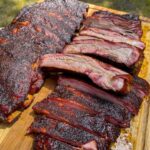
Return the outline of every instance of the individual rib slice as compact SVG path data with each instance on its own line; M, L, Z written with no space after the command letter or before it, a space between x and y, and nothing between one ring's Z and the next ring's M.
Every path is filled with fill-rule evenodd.
M128 94L120 96L118 94L118 96L107 92L103 90L97 88L85 82L72 78L59 77L58 84L68 86L70 86L74 88L79 90L80 91L87 93L95 97L99 98L99 102L101 102L101 100L109 101L115 104L119 105L123 108L127 109L129 111L133 114L137 114L138 111L144 97L148 95L149 93L150 86L149 85L146 81L138 77L134 77L133 84L131 88L131 90Z
M86 19L83 24L84 24L85 27L94 27L109 30L114 31L130 38L139 40L142 34L142 31L141 22L138 16L132 15L131 14L119 15L110 12L104 11L97 11L91 16Z
M30 128L29 129L29 133L41 133L47 135L56 140L66 143L75 147L82 148L86 150L92 149L93 150L107 150L108 146L108 142L107 142L102 138L100 138L87 132L71 126L65 123L61 122L59 122L55 120L41 116L40 118L38 115L38 118L32 124ZM86 148L87 147L89 148Z
M92 110L91 112L91 109L85 106L80 103L76 103L78 102L74 99L71 100L67 99L62 99L58 97L55 97L50 95L49 98L48 98L37 104L33 107L33 110L37 113L41 113L39 114L45 115L50 118L59 120L60 121L65 122L73 126L82 129L80 130L84 130L92 134L102 137L111 141L115 141L119 134L119 128L105 121L105 118L103 114L101 113L95 114L94 115ZM83 109L87 109L86 111Z
M145 48L145 44L142 42L138 40L131 39L120 34L113 31L106 30L97 28L93 28L89 27L91 28L86 28L82 30L79 34L82 35L87 36L91 36L106 40L112 42L120 43L124 43L128 44L132 46L134 46L142 50Z
M54 139L46 135L42 134L38 134L34 135L34 150L81 150L80 148L74 147L65 143Z
M108 90L112 90L118 92L127 92L128 90L128 85L130 84L131 78L130 74L127 73L111 66L111 65L106 64L91 58L87 56L83 56L70 54L53 54L51 55L46 55L41 58L39 62L39 66L41 67L54 68L67 70L72 71L86 75L96 84L101 87Z
M109 59L117 63L120 63L125 65L129 67L133 65L139 60L140 54L139 50L136 48L127 44L121 43L117 43L111 42L101 39L95 38L97 39L89 39L92 37L84 37L80 36L74 40L70 45L68 45L65 47L63 52L66 53L88 54L97 55L103 57L107 59ZM82 40L79 40L80 39Z

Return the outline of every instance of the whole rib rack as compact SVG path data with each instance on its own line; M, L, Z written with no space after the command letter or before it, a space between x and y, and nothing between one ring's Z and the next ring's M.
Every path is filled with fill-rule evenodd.
M12 23L0 31L0 88L0 120L5 120L11 122L14 118L10 115L17 110L25 107L25 100L28 94L32 94L38 91L43 83L43 73L37 69L36 60L41 56L45 54L61 52L66 43L70 42L71 38L74 34L76 29L78 29L88 6L85 4L76 0L46 0L45 2L33 4L32 6L23 8L19 14L15 18Z

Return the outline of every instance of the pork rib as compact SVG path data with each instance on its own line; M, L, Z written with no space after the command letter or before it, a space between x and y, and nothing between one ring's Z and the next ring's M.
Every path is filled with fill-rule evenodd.
M81 150L80 148L74 147L65 143L62 142L54 139L46 135L42 134L37 134L35 135L34 144L34 150L54 150L52 149L57 150Z
M73 126L82 129L80 130L84 130L92 134L105 138L106 140L115 141L119 134L119 128L118 128L111 124L106 122L105 119L105 118L102 113L100 115L100 113L96 115L91 114L91 110L89 110L89 112L84 111L85 107L85 106L80 103L78 103L74 100L64 99L58 98L60 97L55 97L55 98L51 95L50 97L37 104L33 107L33 110L37 113L44 115L45 115L50 118L59 120L60 121L65 122ZM76 106L75 108L76 104L78 104L77 108ZM82 107L80 107L81 104Z
M55 120L41 116L40 117L38 116L34 123L33 123L29 129L29 133L41 133L47 135L56 140L66 143L75 147L82 148L86 150L92 149L95 150L107 150L108 146L108 142L107 142L102 138L100 138L77 128L71 126L65 123L61 122L59 122ZM89 148L86 148L87 147Z
M109 30L114 31L121 34L121 35L126 36L133 39L140 40L140 38L142 35L141 21L140 20L138 16L132 15L131 14L119 15L110 12L104 11L97 11L91 16L86 19L83 24L84 24L85 27L94 27Z
M98 114L100 114L97 116L102 116L104 115L105 120L106 120L111 123L117 126L124 127L129 127L130 121L131 113L124 109L119 105L115 103L110 102L101 98L102 99L91 96L83 91L82 92L78 90L77 89L70 86L66 86L60 84L56 87L55 92L54 92L49 96L52 97L56 98L58 97L66 99L69 101L74 101L85 107L89 108L93 110ZM78 81L77 83L79 83Z
M145 48L145 44L142 42L138 40L131 39L127 37L123 36L120 34L113 31L106 30L102 29L89 27L90 28L86 28L82 30L79 34L82 35L87 36L91 36L106 40L112 42L120 43L124 43L128 44L132 46L134 46L140 49L141 50L143 50Z
M103 57L107 59L109 59L117 63L120 63L125 65L129 67L133 65L139 60L140 54L139 50L136 48L127 44L110 42L102 39L96 39L98 38L93 39L92 40L90 36L88 39L88 36L86 37L79 36L74 39L74 41L69 45L68 45L65 47L63 52L65 53L84 54L88 54L97 55Z
M127 92L128 90L128 86L131 80L131 76L127 73L111 66L91 58L87 56L83 56L70 54L56 54L52 55L46 55L41 58L39 62L39 66L42 67L54 68L67 70L72 71L86 75L96 84L101 87L108 90L112 90L118 92Z
M138 77L134 77L133 84L129 93L125 95L119 96L112 94L100 89L90 85L90 84L87 83L73 78L70 78L60 77L58 81L58 84L66 86L70 86L81 91L89 94L100 99L112 102L113 103L119 105L123 108L127 109L129 111L133 114L137 114L137 113L142 102L143 98L149 94L150 87L148 83L144 80Z

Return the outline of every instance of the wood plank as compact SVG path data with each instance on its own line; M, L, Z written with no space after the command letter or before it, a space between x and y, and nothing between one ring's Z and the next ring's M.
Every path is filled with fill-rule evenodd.
M39 101L40 101L44 98L54 89L55 85L55 81L50 79L48 79L42 88L39 93L35 95L35 99L32 105L21 114L21 116L17 122L12 125L7 126L9 125L1 124L0 127L0 150L31 150L32 148L33 140L31 136L27 136L26 133L27 128L28 128L33 120L34 116L32 109L32 106ZM150 150L150 120L150 108L149 103L147 99L145 99L140 110L139 114L132 120L130 129L127 129L127 131L131 137L130 139L134 146L134 150L146 150ZM150 19L143 17L141 17L142 21L143 35L142 39L146 44L146 48L144 52L145 53L145 57L139 76L145 79L150 82ZM125 12L115 10L106 8L104 7L92 5L90 3L90 8L88 14L89 15L91 15L94 11L99 10L104 10L119 14L124 14ZM145 145L145 149L144 148Z
M148 121L146 131L146 136L145 139L146 137L145 144L144 150L150 150L150 101L149 103L149 108Z
M147 141L146 134L148 132L147 127L148 120L149 108L149 98L147 98L143 103L141 110L138 117L139 117L137 132L137 134L135 136L136 141L134 146L135 150L144 150L144 147ZM145 58L141 69L139 75L141 77L145 79L150 83L150 24L147 22L142 22L143 33L142 40L146 45L146 47L144 51ZM133 127L135 127L135 124L133 124ZM132 134L134 137L133 133Z

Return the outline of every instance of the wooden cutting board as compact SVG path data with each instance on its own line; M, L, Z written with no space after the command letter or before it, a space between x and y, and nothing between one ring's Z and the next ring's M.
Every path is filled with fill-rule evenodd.
M55 81L51 79L48 79L45 83L40 92L35 95L34 94L35 99L32 105L22 113L20 117L15 123L11 125L1 124L0 127L0 150L31 150L32 148L33 140L31 136L26 135L26 131L32 122L34 118L34 115L32 110L32 106L39 101L40 101L44 98L51 92L52 92L55 86ZM131 127L125 131L122 132L123 135L125 132L129 135L128 139L133 145L133 149L136 150L150 150L150 107L148 99L149 98L145 99L143 103L139 113L131 122ZM143 33L142 42L143 40L146 44L146 48L144 52L145 53L145 57L139 76L145 79L150 83L150 19L142 17L141 18L142 22ZM89 4L90 5L90 9L89 10L88 15L91 15L94 11L99 10L106 10L115 13L119 14L123 14L126 12L123 12L106 8Z

